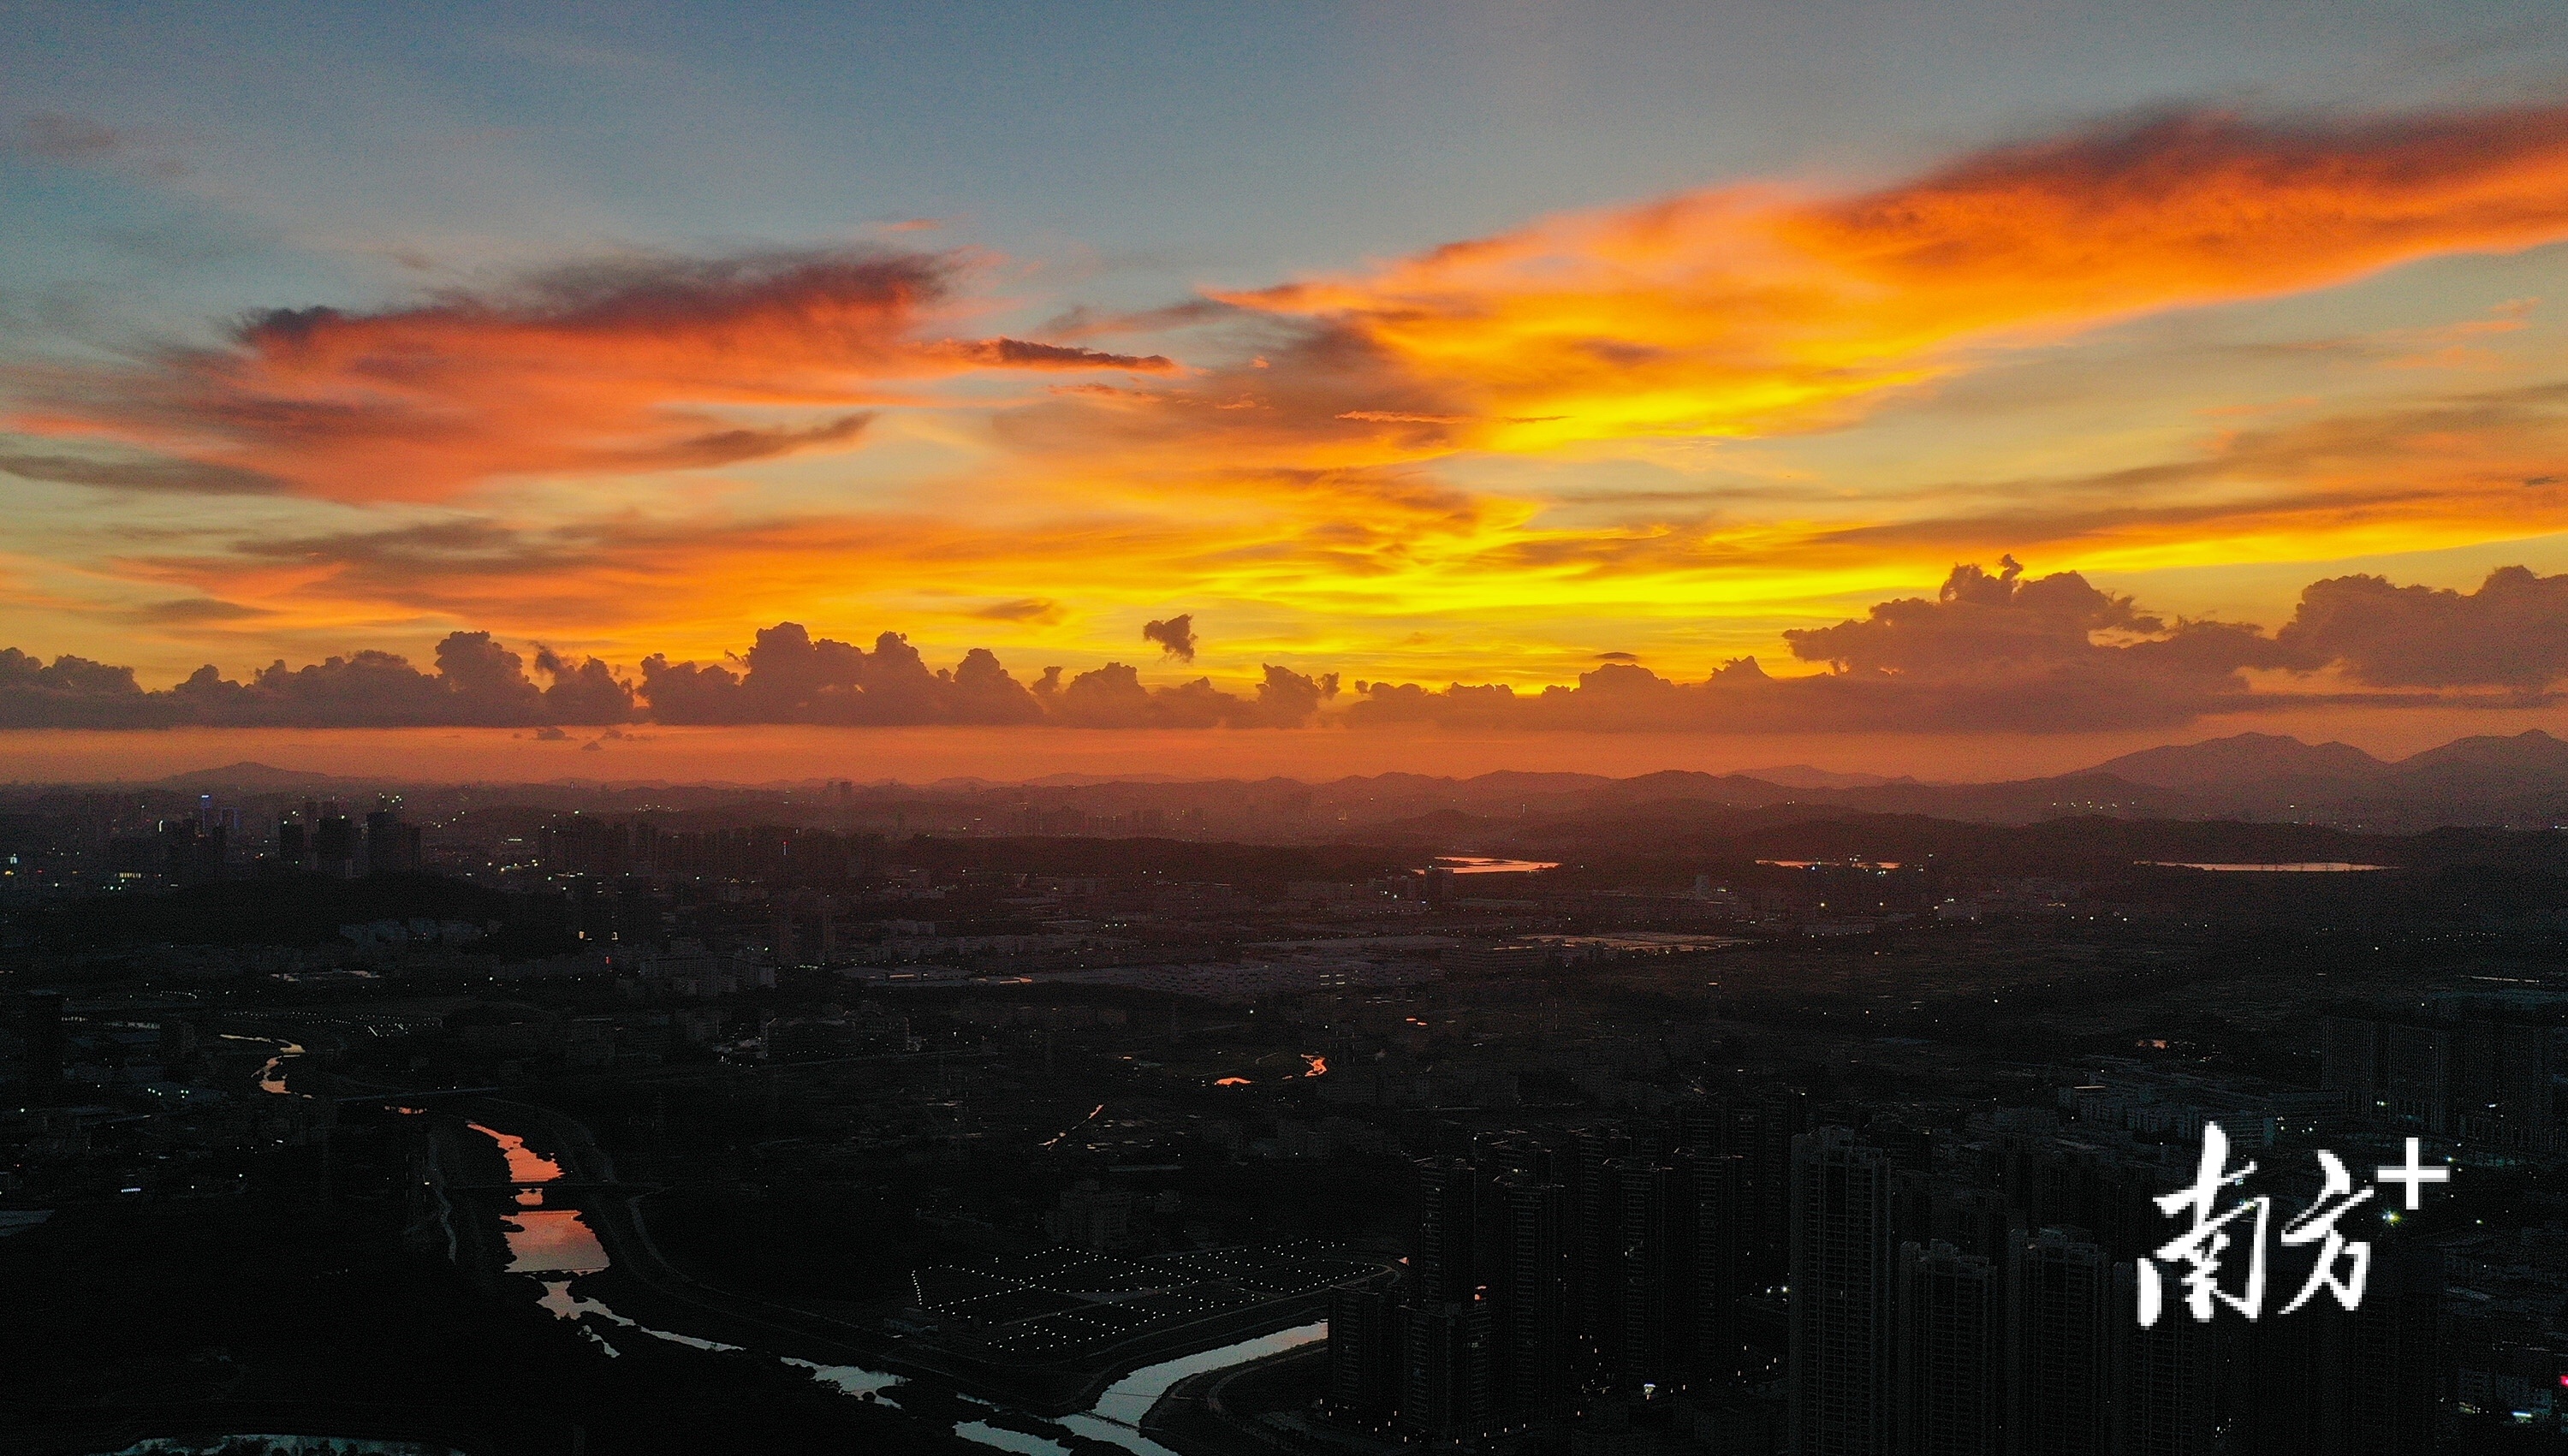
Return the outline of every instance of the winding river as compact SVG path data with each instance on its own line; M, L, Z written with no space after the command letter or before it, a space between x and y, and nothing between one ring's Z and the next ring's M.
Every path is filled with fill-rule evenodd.
M533 1278L543 1289L538 1308L573 1323L608 1357L621 1356L613 1338L637 1334L714 1353L759 1353L747 1347L647 1326L598 1301L573 1294L575 1281L610 1268L610 1258L586 1220L575 1210L542 1208L544 1186L563 1178L562 1164L527 1147L524 1138L479 1122L466 1125L491 1140L506 1160L516 1206L502 1216L511 1273ZM1153 1405L1179 1380L1305 1346L1326 1338L1326 1324L1314 1321L1138 1369L1110 1384L1092 1409L1051 1420L1008 1413L1013 1420L1116 1445L1138 1456L1177 1456L1140 1433L1139 1424ZM899 1408L891 1393L906 1382L899 1376L854 1365L829 1365L791 1356L774 1357L848 1395ZM1021 1456L1068 1456L1069 1446L1046 1436L975 1419L956 1423L953 1432L962 1439Z

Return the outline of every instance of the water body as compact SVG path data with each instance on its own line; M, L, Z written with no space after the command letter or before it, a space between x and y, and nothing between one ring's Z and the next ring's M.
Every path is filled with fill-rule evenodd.
M507 1272L532 1275L597 1273L609 1267L610 1261L594 1231L576 1210L541 1210L543 1184L558 1181L564 1175L560 1163L529 1150L523 1138L480 1123L467 1123L472 1130L491 1139L505 1157L511 1183L519 1186L513 1200L517 1207L502 1217L503 1235L511 1257Z
M742 1352L746 1347L653 1328L615 1311L601 1302L570 1295L570 1281L543 1281L544 1294L538 1306L557 1317L575 1320L590 1316L660 1339L712 1352ZM583 1331L603 1345L606 1341L583 1324Z
M1514 859L1460 856L1444 856L1437 859L1437 866L1457 875L1530 873L1558 868L1558 862L1540 862Z
M814 1378L851 1396L875 1395L877 1402L898 1408L896 1404L879 1393L904 1383L901 1377L852 1365L826 1365L792 1357L783 1357L784 1363L811 1372Z
M1047 1438L978 1421L956 1423L953 1429L957 1436L976 1443L1028 1456L1070 1456L1070 1448Z
M506 1160L519 1207L502 1215L502 1227L510 1259L506 1271L538 1278L543 1290L537 1306L558 1318L574 1321L606 1357L620 1357L621 1351L586 1321L596 1319L647 1336L709 1352L747 1352L744 1346L644 1325L595 1300L571 1294L575 1277L604 1272L612 1263L593 1229L578 1211L524 1207L541 1201L541 1186L563 1178L561 1163L530 1150L522 1137L481 1123L467 1123L469 1128L492 1140ZM788 1357L784 1361L850 1395L876 1394L901 1382L896 1376L851 1365L826 1365Z
M2391 866L2345 862L2213 863L2160 862L2145 862L2154 867L2172 867L2214 872L2316 873L2367 872L2386 870Z
M267 1059L256 1074L257 1085L262 1092L273 1095L291 1095L284 1078L284 1061L305 1054L307 1047L289 1040L232 1033L218 1033L220 1039L264 1042L278 1049Z
M579 1213L571 1210L519 1210L503 1216L502 1227L510 1258L507 1272L530 1275L599 1273L611 1263L598 1238Z
M1108 1387L1091 1411L1062 1418L1059 1425L1080 1435L1120 1446L1139 1456L1176 1456L1171 1450L1139 1434L1138 1425L1151 1407L1178 1381L1193 1375L1234 1366L1325 1340L1328 1326L1322 1321L1288 1328L1135 1370Z
M746 1347L646 1326L598 1301L571 1294L575 1277L605 1271L611 1259L578 1211L519 1208L502 1217L512 1273L539 1277L543 1293L537 1305L555 1317L570 1320L610 1358L622 1353L586 1321L592 1318L656 1338L711 1352L745 1352ZM1137 1369L1109 1386L1092 1410L1047 1423L1145 1456L1178 1456L1137 1431L1142 1417L1178 1380L1309 1345L1326 1338L1326 1322L1313 1322ZM848 1395L899 1409L884 1393L903 1383L901 1377L855 1365L829 1365L784 1355L780 1360ZM973 1420L954 1427L961 1438L1022 1456L1070 1456L1070 1447L1041 1436ZM562 1177L560 1163L527 1150L521 1137L474 1122L468 1126L492 1139L508 1159L512 1182L535 1187ZM1317 1075L1326 1063L1311 1057Z
M492 1139L505 1157L511 1183L528 1184L556 1181L562 1177L562 1168L558 1162L531 1151L521 1136L511 1134L478 1123L467 1123L471 1129Z

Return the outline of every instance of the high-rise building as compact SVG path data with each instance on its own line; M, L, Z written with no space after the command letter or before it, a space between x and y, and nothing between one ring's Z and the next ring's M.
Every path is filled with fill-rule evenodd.
M311 850L316 873L329 878L350 878L355 872L359 848L356 828L339 810L336 803L324 803L318 808L316 817L308 821L311 826Z
M1677 1218L1687 1226L1682 1230L1685 1256L1680 1320L1688 1374L1694 1381L1727 1381L1741 1374L1744 1362L1736 1315L1738 1301L1745 1291L1742 1281L1742 1192L1745 1158L1720 1153L1688 1151L1677 1155L1680 1196Z
M2011 1223L2006 1197L1995 1189L1964 1187L1944 1192L1938 1199L1936 1213L1936 1237L1955 1246L1961 1253L1973 1255L1988 1261L1994 1270L2003 1271Z
M1861 1144L1843 1127L1825 1127L1791 1141L1787 1402L1791 1448L1797 1456L1886 1456L1892 1439L1893 1260L1889 1239L1889 1160L1881 1150Z
M2217 1433L2221 1369L2218 1327L2194 1320L2180 1309L2166 1310L2154 1324L2144 1329L2137 1322L2135 1266L2125 1261L2112 1266L2113 1298L2109 1319L2111 1380L2110 1449L2114 1456L2210 1456Z
M2386 1022L2380 1026L2380 1072L2376 1095L2394 1119L2431 1131L2443 1131L2450 1127L2450 1097L2452 1089L2452 1031L2442 1026Z
M2323 1019L2322 1088L2331 1091L2341 1091L2367 1101L2374 1096L2379 1074L2379 1023L2364 1018L2330 1017Z
M1904 1456L1998 1456L2002 1449L2001 1275L1990 1262L1939 1242L1926 1247L1912 1242L1901 1245L1897 1286L1898 1371L1897 1450Z
M2324 1295L2291 1316L2296 1319L2324 1304L2336 1346L2332 1362L2341 1380L2340 1426L2331 1432L2331 1450L2350 1456L2382 1456L2429 1450L2437 1439L2437 1377L2441 1367L2439 1328L2444 1283L2441 1252L2430 1246L2398 1239L2376 1241L2365 1297L2358 1310L2342 1311Z
M1809 1130L1808 1097L1796 1090L1768 1091L1743 1110L1737 1121L1740 1141L1734 1147L1746 1157L1743 1191L1743 1275L1752 1288L1768 1288L1782 1282L1789 1262L1793 1140Z
M2455 1084L2450 1098L2457 1121L2453 1130L2467 1136L2516 1131L2538 1137L2546 1147L2552 1120L2552 1026L2535 1022L2480 1019L2463 1021L2457 1031L2453 1073Z
M1331 1407L1340 1418L1376 1428L1387 1426L1395 1417L1399 1398L1402 1353L1397 1300L1389 1290L1336 1289L1329 1296L1327 1346Z
M2007 1280L2007 1448L2017 1456L2106 1456L2110 1296L2110 1267L2102 1249L2069 1231L2050 1228L2012 1242Z
M1501 1417L1551 1415L1565 1408L1573 1390L1569 1365L1571 1343L1568 1299L1568 1197L1562 1186L1521 1175L1503 1181L1496 1194L1502 1218L1493 1302L1494 1409Z
M1417 1308L1474 1300L1478 1294L1474 1242L1477 1220L1477 1172L1468 1162L1449 1157L1425 1159L1417 1164L1414 1179L1414 1230L1410 1250L1409 1304Z
M1572 1132L1564 1164L1572 1203L1570 1292L1573 1328L1582 1358L1596 1361L1619 1320L1619 1185L1609 1165L1629 1154L1629 1140L1616 1129L1588 1129Z
M368 813L365 819L365 846L367 871L376 875L417 873L422 863L422 833L419 827L404 823L396 806L388 806Z
M2549 1151L2555 1136L2551 1078L2558 1061L2552 1025L2488 1016L2440 1023L2331 1016L2323 1022L2322 1086L2347 1095L2369 1116L2419 1129Z
M223 877L227 854L226 834L221 824L202 819L160 820L158 829L162 873L175 885L209 884Z
M1490 1308L1484 1300L1440 1303L1408 1309L1401 1316L1404 1354L1397 1423L1404 1430L1434 1442L1475 1435L1491 1424L1490 1355Z
M1688 1292L1686 1236L1691 1226L1677 1218L1680 1180L1674 1169L1638 1159L1621 1159L1609 1164L1614 1192L1612 1246L1615 1252L1614 1321L1604 1332L1602 1358L1619 1385L1676 1384L1684 1375L1682 1337L1686 1327L1678 1312Z

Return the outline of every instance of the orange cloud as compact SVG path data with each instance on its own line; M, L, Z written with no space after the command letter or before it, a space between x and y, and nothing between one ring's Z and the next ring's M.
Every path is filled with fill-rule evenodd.
M322 628L336 621L428 618L486 624L511 632L658 648L682 654L718 650L746 620L788 615L883 592L965 593L998 597L1030 579L1072 583L1107 559L1144 577L1170 574L1228 540L1147 522L1063 516L1025 533L991 531L929 515L873 516L801 514L756 518L596 519L546 525L476 516L289 537L236 539L223 549L137 553L116 562L126 578L226 596L278 614L262 626ZM1061 615L1057 602L1018 596L960 616L1041 627Z
M216 523L85 534L52 591L186 593L149 618L166 640L255 639L325 652L354 632L427 635L459 625L577 637L586 651L709 655L756 623L858 615L982 624L1011 651L1056 627L1087 655L1127 650L1143 616L1199 607L1230 669L1273 655L1373 672L1493 674L1522 682L1611 645L1684 644L1698 662L1757 649L1895 585L2009 545L2066 564L2117 570L2425 549L2568 528L2568 397L2528 367L2459 395L2423 375L2369 368L2428 348L2532 354L2529 298L2447 327L2261 347L2304 394L2367 367L2362 400L2264 418L2202 396L2135 403L2106 441L2055 439L1963 458L1951 444L1899 459L1813 440L1708 452L1691 440L1785 437L1856 424L1926 434L1882 406L2026 347L2152 312L2329 287L2413 259L2568 238L2568 106L2348 123L2266 124L2218 114L2167 117L1988 151L1868 190L1741 185L1560 216L1354 273L1114 315L1067 309L1027 340L975 335L977 264L960 254L825 251L605 263L382 311L279 310L248 319L220 347L145 355L134 366L0 370L19 440L0 439L0 472L122 491L138 520ZM720 495L654 475L858 447L911 406L900 443L830 471L727 472ZM952 385L979 370L1047 381L997 403ZM454 515L384 509L535 478ZM59 614L126 630L141 619L121 601ZM1178 369L1173 338L1224 366Z
M1560 215L1514 232L1451 245L1356 275L1221 295L1223 302L1309 327L1294 368L1329 372L1340 384L1330 422L1400 428L1363 437L1372 447L1413 455L1457 449L1536 450L1566 442L1651 436L1749 436L1840 424L1865 400L1954 371L1968 347L2038 341L2151 311L2322 288L2412 259L2453 252L2514 250L2568 236L2568 108L2550 107L2332 126L2261 125L2226 114L2176 116L1974 155L1928 175L1847 197L1810 196L1771 186L1715 188L1649 204ZM1292 411L1296 391L1246 379L1280 410ZM1316 445L1347 448L1324 432L1306 432Z
M1170 360L1006 339L929 339L921 336L950 305L958 263L950 256L880 252L798 252L703 260L630 259L557 270L498 297L454 293L417 306L364 314L321 308L272 310L241 323L225 347L167 352L133 369L16 369L5 381L25 405L12 424L29 435L113 439L155 452L142 461L18 449L0 467L37 478L193 492L281 491L349 501L436 500L501 475L635 474L729 464L851 444L901 384L981 369L1169 371Z

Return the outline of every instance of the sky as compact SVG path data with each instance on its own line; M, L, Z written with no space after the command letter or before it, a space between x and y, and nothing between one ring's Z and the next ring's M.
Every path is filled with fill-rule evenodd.
M1413 766L1514 752L1673 767L1811 760L1963 777L1975 763L2070 766L2113 743L2258 728L2405 750L2433 735L2563 726L2553 694L2568 670L2568 17L2554 4L1050 5L168 6L0 4L0 751L34 765L112 760L150 729L196 747L403 754L406 731L636 725L822 767L849 740L750 728L841 728L939 766L1019 759Z

